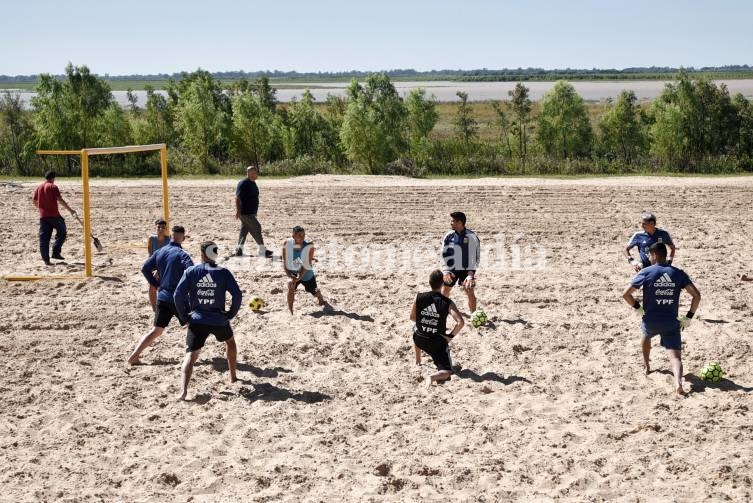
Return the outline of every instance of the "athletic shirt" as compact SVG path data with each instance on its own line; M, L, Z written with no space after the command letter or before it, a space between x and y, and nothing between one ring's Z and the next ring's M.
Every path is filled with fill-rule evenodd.
M669 265L658 264L644 268L638 272L630 282L633 287L643 289L643 305L645 313L642 320L648 325L659 326L666 326L677 320L681 290L692 283L688 275L680 269Z
M60 196L59 188L51 181L45 181L36 188L32 199L37 203L40 218L55 217L60 217L58 206L58 199Z
M474 231L467 228L459 233L455 231L448 232L443 238L442 258L443 264L443 271L461 270L476 271L480 258L480 241ZM455 257L455 250L460 250L460 257Z
M668 232L660 228L656 228L654 234L652 235L644 231L636 232L631 238L627 246L628 249L632 249L633 247L637 246L639 250L640 260L645 264L649 264L648 249L653 243L662 243L668 245L674 245L674 244Z
M238 313L242 300L242 293L232 273L223 267L203 263L188 268L183 274L175 290L173 298L176 310L180 320L188 320L190 312L190 322L213 326L225 326ZM225 312L225 299L228 292L232 295L232 302L229 310Z
M190 257L182 248L180 244L170 241L167 245L159 249L144 262L141 269L142 273L150 284L158 288L157 300L173 304L173 294L175 289L185 270L194 265ZM160 281L157 281L152 273L154 270L158 270Z
M449 311L450 299L437 292L428 292L424 293L419 293L416 298L416 318L414 332L418 335L430 338L437 338L445 335L446 331L446 322Z
M246 178L239 182L236 189L236 196L241 200L241 214L246 215L257 215L259 204L259 190L256 182Z
M288 270L295 273L299 272L303 264L302 252L312 243L305 239L300 247L296 246L293 237L287 239L286 244L286 248L288 260L286 266ZM303 281L308 281L314 277L315 275L311 264L307 264L309 268L300 280Z
M161 248L167 245L170 241L167 237L163 241L163 243L160 247L158 237L157 235L153 235L149 237L151 242L152 255L160 248Z

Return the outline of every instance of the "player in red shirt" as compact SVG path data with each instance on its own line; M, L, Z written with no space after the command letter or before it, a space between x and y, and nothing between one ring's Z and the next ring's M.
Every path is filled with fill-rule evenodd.
M55 182L56 172L48 171L45 175L45 181L36 188L33 197L33 203L39 211L40 220L39 235L40 252L45 265L52 265L49 259L64 260L61 254L63 244L67 235L66 224L58 209L58 202L64 207L75 217L76 213L64 200ZM49 247L53 229L56 234L51 257Z

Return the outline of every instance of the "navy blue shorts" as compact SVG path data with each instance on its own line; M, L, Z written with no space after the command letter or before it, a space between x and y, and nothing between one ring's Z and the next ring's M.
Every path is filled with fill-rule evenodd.
M649 338L659 335L661 346L667 349L681 350L682 346L680 322L675 320L675 323L667 325L653 325L649 326L644 322L641 323L643 335Z
M457 284L462 285L468 276L469 272L466 270L453 270L449 272L453 275L453 279L449 282L445 281L444 285L449 287L453 287Z

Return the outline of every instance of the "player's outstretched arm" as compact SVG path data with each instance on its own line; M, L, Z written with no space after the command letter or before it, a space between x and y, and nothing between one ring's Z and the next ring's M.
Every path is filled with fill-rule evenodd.
M413 304L410 316L410 320L412 321L416 321L416 304L415 299Z

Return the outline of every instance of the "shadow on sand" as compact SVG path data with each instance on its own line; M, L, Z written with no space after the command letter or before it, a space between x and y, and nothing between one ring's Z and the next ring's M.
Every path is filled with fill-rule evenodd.
M724 391L741 391L747 393L753 392L753 387L747 387L739 385L728 379L723 378L718 382L706 381L693 374L685 374L684 379L690 383L690 393L703 393L707 388L714 389L718 389Z
M259 400L268 401L281 401L292 400L312 404L321 402L331 400L331 396L320 392L312 391L293 391L275 386L269 383L251 383L247 381L242 381L243 385L250 384L253 388L244 387L239 390L239 394L250 402L254 402Z
M494 372L486 372L480 375L469 369L462 369L454 375L462 379L469 379L475 382L483 382L490 381L497 382L508 385L518 382L532 383L529 379L519 376L510 376L505 378Z
M321 318L325 316L343 316L355 320L359 321L374 322L374 320L371 316L365 315L360 315L358 314L337 309L335 310L324 310L308 313L308 317L309 316L316 318Z
M239 371L250 372L256 377L273 378L277 377L282 373L292 373L292 370L280 367L266 368L257 367L247 363L238 362L235 368ZM224 372L228 371L228 366L226 358L214 357L210 362L214 370L220 372Z

